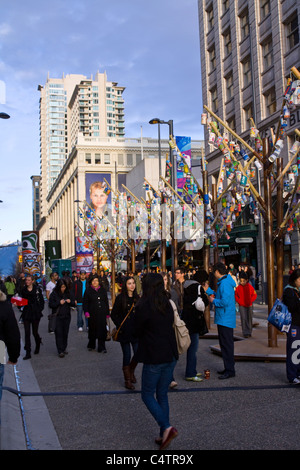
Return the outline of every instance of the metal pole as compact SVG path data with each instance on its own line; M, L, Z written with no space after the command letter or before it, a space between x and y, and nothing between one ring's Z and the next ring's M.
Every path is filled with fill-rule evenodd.
M283 233L284 232L280 231L279 235L276 239L277 268L277 297L281 299L283 292L283 281L284 259L284 246ZM276 203L277 217L277 226L280 226L283 220L283 202L282 198L283 192L283 180L282 178L277 187L277 199ZM277 163L277 174L279 175L283 170L283 162L282 158L278 158Z
M266 207L265 224L266 248L267 272L268 301L268 310L270 311L273 306L275 299L275 292L274 259L273 230L272 196L270 172L268 172L269 162L267 157L268 153L268 141L265 137L263 141L264 169L264 195ZM277 334L274 326L268 323L268 347L277 347Z

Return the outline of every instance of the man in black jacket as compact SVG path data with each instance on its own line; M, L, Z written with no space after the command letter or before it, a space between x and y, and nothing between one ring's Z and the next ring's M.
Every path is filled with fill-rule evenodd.
M73 291L75 299L75 302L77 310L77 325L78 331L83 331L83 313L84 315L83 308L83 300L84 294L88 284L86 273L87 272L83 270L81 271L80 272L80 276L79 280L75 281L73 284ZM86 327L88 330L88 319L86 319Z
M20 334L18 326L13 309L11 303L7 299L5 294L0 290L0 401L2 397L2 387L4 374L5 352L5 346L6 346L8 355L8 359L7 364L16 364L18 359L20 355Z

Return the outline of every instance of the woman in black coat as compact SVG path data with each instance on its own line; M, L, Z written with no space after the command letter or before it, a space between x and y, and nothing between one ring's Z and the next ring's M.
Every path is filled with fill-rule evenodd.
M125 387L132 390L136 389L132 383L136 383L136 379L134 373L137 363L134 359L134 355L137 351L138 343L137 339L133 333L133 320L135 312L135 305L139 297L136 290L135 277L129 276L125 278L122 291L116 298L111 313L111 318L118 330L121 324L122 325L117 337L117 341L119 341L122 349L123 357L123 371L125 382ZM131 358L131 347L133 351L133 358Z
M292 320L290 328L287 334L286 351L286 367L287 377L290 383L300 385L300 367L299 360L293 360L293 356L295 355L295 351L298 349L297 344L299 344L300 338L300 269L295 269L289 277L289 283L284 289L282 301L287 306L292 317Z
M185 379L189 381L198 382L202 382L201 373L197 373L197 353L199 341L199 335L201 336L207 332L206 324L204 314L205 307L209 305L209 301L207 297L203 286L208 278L206 271L197 271L191 281L185 281L184 286L183 308L182 315L182 320L185 322L190 334L191 344L187 351L186 362ZM198 296L199 286L200 288L200 295L203 301L203 312L197 310L194 304Z
M27 354L22 358L26 360L31 358L31 350L30 329L30 325L32 328L32 333L34 337L36 345L35 349L34 354L38 354L40 349L40 345L42 344L42 340L39 334L38 330L41 317L43 316L42 313L44 306L44 299L41 291L34 282L32 275L27 275L25 281L25 285L21 292L21 297L28 300L28 304L23 307L22 317L24 326L25 338L25 344L24 348Z
M83 310L88 321L89 328L88 333L89 342L87 346L90 351L96 349L96 338L98 341L98 353L106 353L105 342L107 335L106 322L106 318L109 314L109 304L106 290L99 284L99 280L96 275L91 281L91 285L85 290L83 301Z
M164 282L161 274L149 273L142 279L143 293L141 299L137 302L135 315L134 318L135 334L138 338L138 349L135 357L137 361L143 363L141 395L143 401L150 412L160 427L160 436L154 441L159 444L161 450L165 449L171 441L178 433L176 429L170 425L169 416L168 390L173 374L174 368L178 359L178 353L175 332L173 327L174 319L174 312L164 287Z
M51 293L49 299L49 306L52 310L52 313L56 315L55 333L56 345L59 357L62 358L68 353L67 350L68 338L69 330L71 319L71 307L75 307L75 299L73 293L69 289L69 283L63 279L59 279L55 287Z

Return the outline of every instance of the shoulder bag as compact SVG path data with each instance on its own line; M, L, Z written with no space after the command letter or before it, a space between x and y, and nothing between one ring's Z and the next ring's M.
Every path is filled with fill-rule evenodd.
M117 341L120 330L122 326L128 317L132 310L134 306L134 301L130 309L120 325L118 329L114 327L111 333L111 338L112 336L113 341Z
M198 311L204 312L205 310L205 305L203 300L201 296L201 286L199 283L198 290L198 296L195 302L192 303Z
M268 322L270 323L279 330L279 331L288 333L289 329L290 329L291 323L292 318L287 306L282 302L282 300L277 298L272 308L268 317Z
M171 300L169 300L173 308L174 314L174 321L173 326L175 331L175 335L177 344L178 353L181 354L185 353L189 347L191 343L189 332L184 321L180 319L175 303L170 299Z

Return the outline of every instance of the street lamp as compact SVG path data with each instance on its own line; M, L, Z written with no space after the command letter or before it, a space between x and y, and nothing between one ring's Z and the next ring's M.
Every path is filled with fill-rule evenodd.
M161 158L160 139L160 125L163 124L167 124L169 127L169 137L173 137L173 120L165 121L161 120L158 118L154 118L149 121L149 124L158 124L158 128L159 136L158 141L159 139L159 176L161 176ZM173 155L171 146L170 148L170 161L172 165L171 178L171 184L176 190L175 185L175 167L172 156Z
M11 117L9 115L3 112L0 112L0 118L4 119L8 119Z

